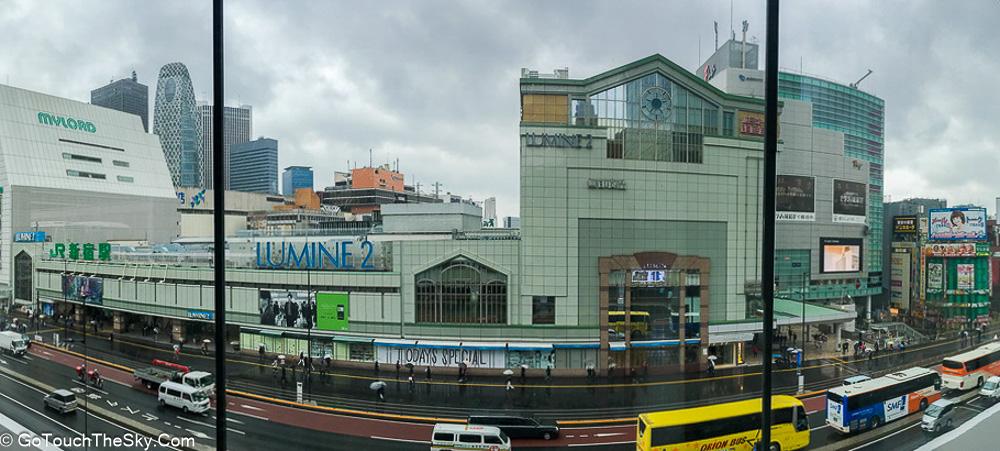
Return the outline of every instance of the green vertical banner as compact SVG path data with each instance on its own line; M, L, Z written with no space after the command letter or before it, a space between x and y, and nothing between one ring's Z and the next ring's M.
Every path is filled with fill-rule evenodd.
M328 293L320 292L316 294L317 312L317 328L321 330L334 331L349 331L349 293Z

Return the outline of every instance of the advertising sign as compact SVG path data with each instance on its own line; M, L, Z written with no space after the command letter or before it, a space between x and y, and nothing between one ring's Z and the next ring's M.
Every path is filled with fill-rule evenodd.
M15 242L46 242L46 232L42 231L30 231L28 232L15 232L14 239Z
M504 350L462 349L447 349L415 347L376 346L376 357L380 363L393 365L398 361L402 366L410 363L416 366L433 366L457 368L464 361L470 368L506 368L506 354Z
M891 262L891 276L890 299L893 306L909 310L911 283L911 254L905 249L893 249L890 260Z
M316 294L317 322L317 329L331 331L349 331L349 293L325 293L321 292Z
M975 264L956 264L957 280L956 288L960 290L971 290L974 288L975 272Z
M299 290L259 290L259 299L260 324L290 328L309 329L313 328L316 320L316 309L315 292L310 300L307 296L307 292Z
M938 293L943 290L944 268L943 263L927 263L927 291Z
M863 224L865 224L867 191L867 186L862 183L833 179L833 222Z
M74 275L64 274L62 277L62 284L63 294L67 300L78 301L82 301L87 304L98 305L103 305L103 279L98 277L89 277L81 275Z
M90 243L55 243L52 249L49 250L49 257L74 260L81 260L92 261L94 260L107 261L111 260L111 247L110 243L100 243L96 244Z
M188 309L187 313L189 318L193 319L208 320L214 320L214 311Z
M891 421L903 417L909 413L908 404L909 395L905 395L888 400L884 402L884 413L885 421Z
M807 176L785 175L777 175L776 182L776 220L789 221L815 221L815 178Z
M821 273L835 273L858 272L862 271L862 262L863 240L859 238L820 238L820 249Z
M936 243L934 244L925 245L925 255L939 257L987 257L991 256L989 243Z
M376 247L373 242L366 240L361 241L347 240L326 242L298 243L281 241L277 242L256 243L256 267L264 269L299 269L322 270L326 269L341 270L369 270L376 269L375 260Z
M918 221L916 215L905 215L901 216L893 216L893 233L897 234L914 235L918 232L917 225Z
M982 208L951 208L947 209L930 209L929 214L929 240L970 240L975 241L986 240L986 210Z
M740 135L764 136L764 130L765 118L764 114L757 112L737 111L737 122Z

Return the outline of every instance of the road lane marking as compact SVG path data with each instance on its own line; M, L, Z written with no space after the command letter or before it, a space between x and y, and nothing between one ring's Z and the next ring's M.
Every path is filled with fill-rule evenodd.
M34 359L27 355L25 355L20 358L22 358L29 361L33 360Z
M899 434L913 428L921 425L921 422L917 422L910 426L904 428L885 436L875 440L866 443L860 446L853 448L848 451L856 451L870 446L874 444Z
M409 443L426 444L430 444L430 441L419 440L415 440L396 438L376 436L370 436L371 439L378 440L384 440L400 442Z
M597 446L602 446L625 445L631 445L637 443L634 441L621 441L617 442L602 442L588 443L568 444L567 447L574 447Z
M95 387L90 386L83 382L74 379L73 382L85 388L88 388L94 391L96 391L105 395L109 395L109 393Z
M601 433L593 434L593 437L598 438L614 436L625 435L625 434L626 433L623 432L619 433Z
M210 436L200 431L191 429L184 429L187 431L192 435L200 439L213 439Z
M265 409L263 409L253 406L245 404L240 404L240 406L249 409L259 411L265 411Z
M959 405L955 407L958 407L973 411L974 412L979 413L983 411L983 409L964 405Z
M824 425L816 427L817 428L811 428L810 430L811 432L814 431L825 428L831 426L828 424L824 424Z
M196 424L211 428L215 428L215 425L210 424L191 419L187 418L183 416L178 416L175 418L182 420L195 424Z
M133 410L130 406L126 406L126 407L119 409L122 410L127 411L132 415L133 415L140 412L142 410L140 409L135 409Z
M226 427L227 431L234 432L242 435L246 435L246 433L242 431Z
M265 417L250 414L237 411L233 410L230 410L229 413L237 414L248 417L253 418L264 421L270 421L270 419Z

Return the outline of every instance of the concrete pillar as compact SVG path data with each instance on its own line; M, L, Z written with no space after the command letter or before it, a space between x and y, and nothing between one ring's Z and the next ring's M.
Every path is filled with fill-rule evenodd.
M867 295L869 296L866 296L866 319L870 324L871 320L871 312L872 308L871 299L871 295Z
M177 320L173 320L171 327L171 338L175 341L183 341L187 338L185 334L186 330L185 324L181 321Z
M84 323L84 306L76 306L76 308L74 318L74 322L77 324L81 325L86 326Z
M113 331L116 333L120 333L124 332L125 328L125 317L123 313L119 312L113 312Z

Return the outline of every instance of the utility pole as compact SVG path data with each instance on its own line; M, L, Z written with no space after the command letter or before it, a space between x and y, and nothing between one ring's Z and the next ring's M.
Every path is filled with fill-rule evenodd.
M214 247L213 252L215 341L216 345L215 361L216 375L216 449L227 450L227 410L228 406L226 388L227 383L225 359L226 333L226 292L225 273L226 269L225 222L225 189L215 189L213 195ZM224 156L224 87L223 0L213 0L213 83L214 109L212 121L213 145L216 150L213 155L213 177L217 182L225 179L226 162Z

